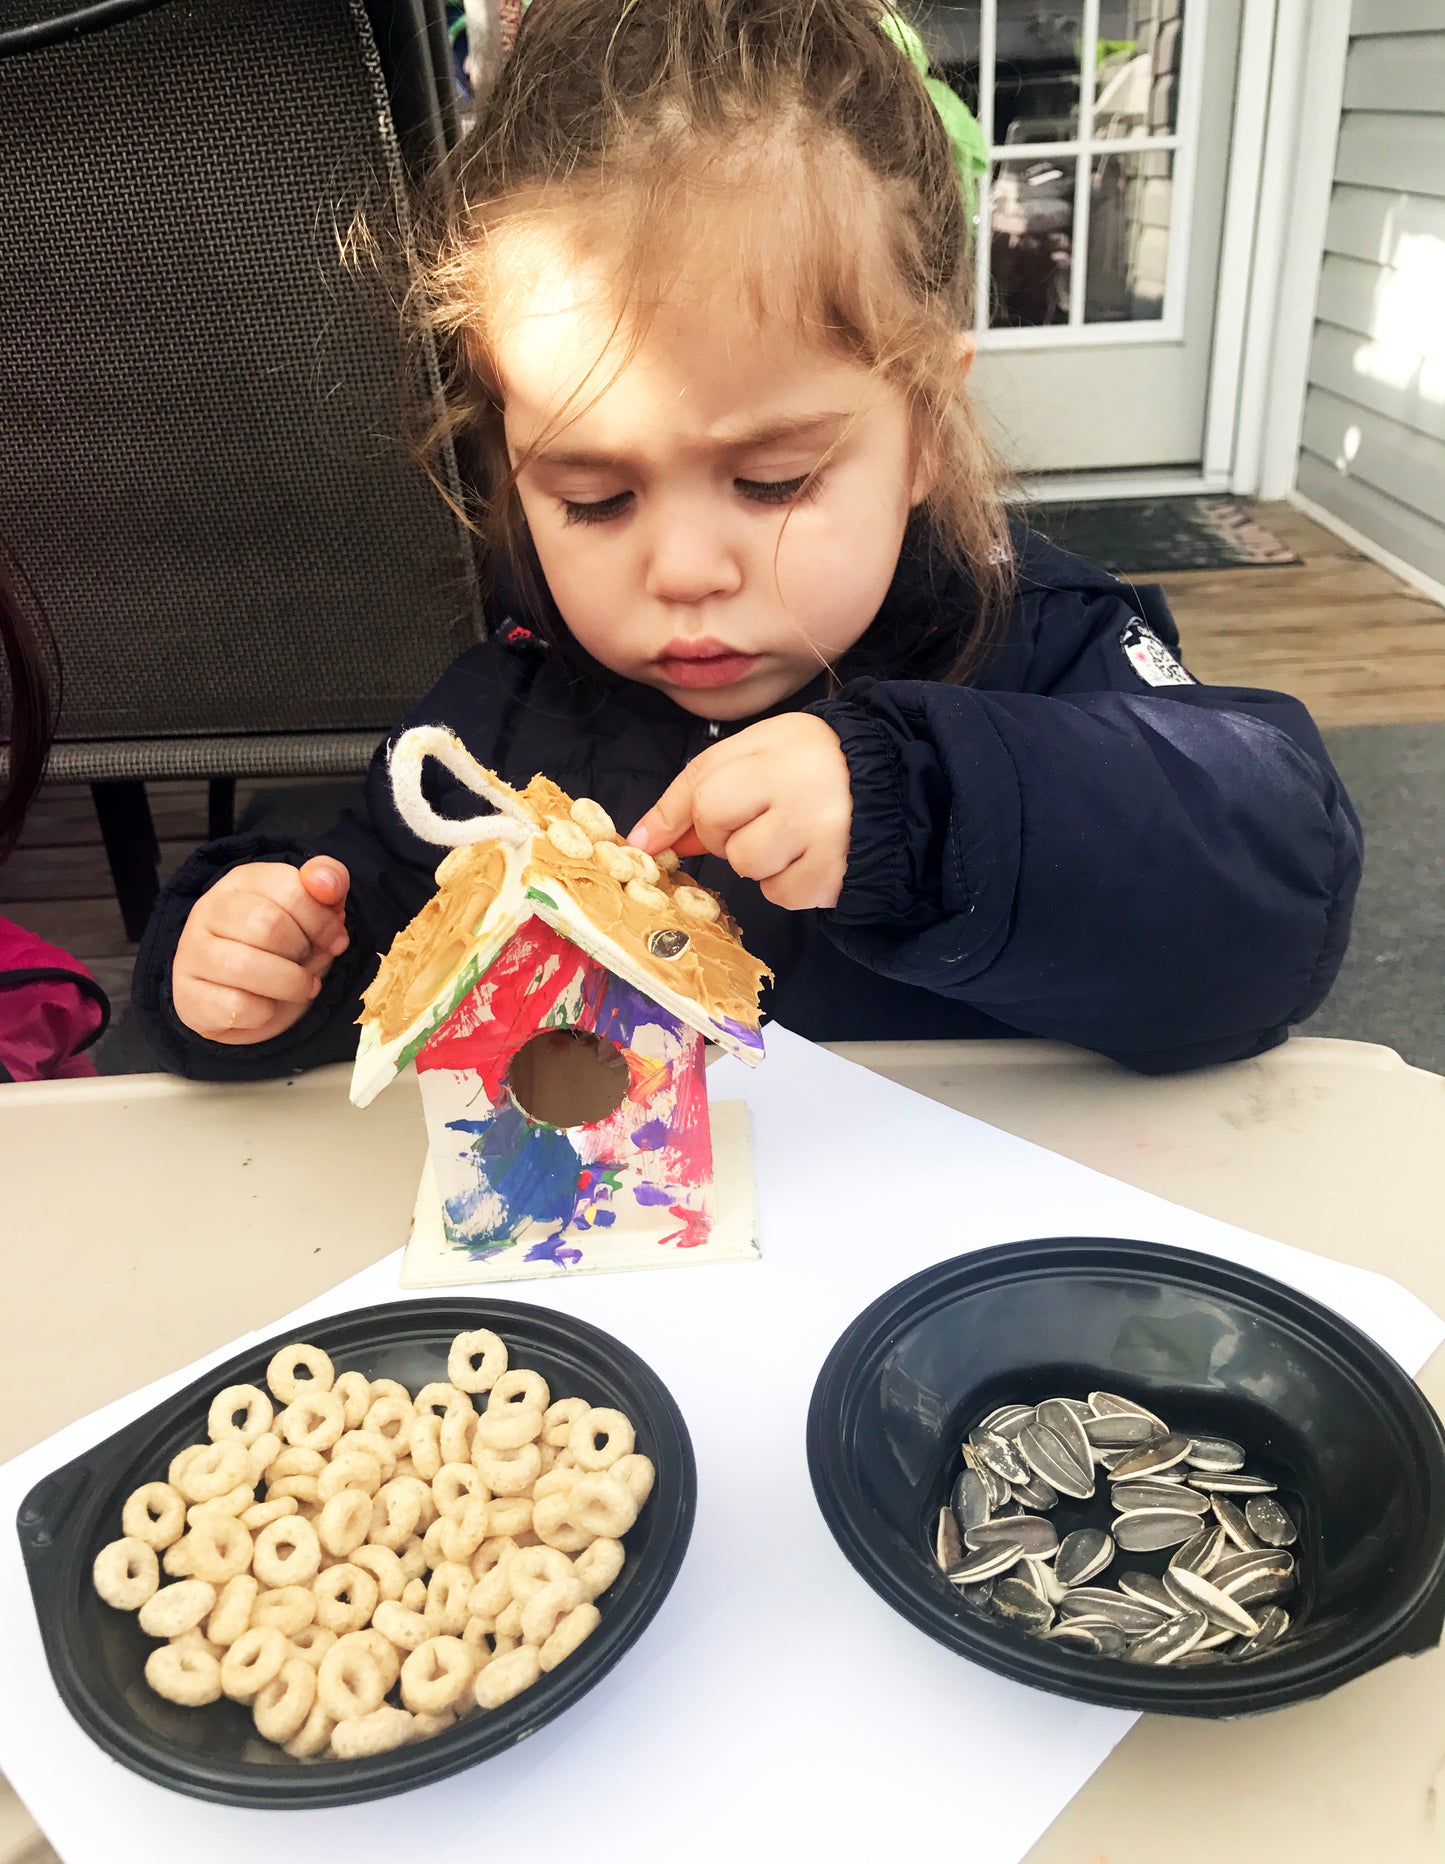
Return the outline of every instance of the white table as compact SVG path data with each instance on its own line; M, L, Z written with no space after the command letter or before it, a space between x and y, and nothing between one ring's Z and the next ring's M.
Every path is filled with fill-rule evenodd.
M287 1082L217 1089L153 1075L0 1089L0 1162L9 1284L0 1323L0 1457L305 1301L393 1249L404 1232L424 1141L413 1085L399 1084L360 1119L346 1102L346 1070L332 1069ZM1445 1312L1445 1082L1371 1046L1303 1039L1257 1061L1166 1080L1145 1080L1057 1044L864 1044L841 1051L928 1095L1116 1177L1246 1228L1387 1273ZM1440 1651L1362 1678L1321 1702L1232 1725L1144 1718L1030 1854L1040 1864L1214 1864L1223 1856L1435 1864L1445 1855L1445 1656ZM60 1326L90 1345L64 1383L49 1378ZM0 1801L0 1860L25 1848L21 1814ZM1438 1408L1445 1408L1445 1355L1437 1355L1420 1381ZM1154 1814L1164 1803L1190 1809L1162 1849Z

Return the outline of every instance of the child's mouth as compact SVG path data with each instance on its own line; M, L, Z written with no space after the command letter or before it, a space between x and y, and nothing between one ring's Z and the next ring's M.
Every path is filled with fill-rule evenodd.
M745 677L758 664L759 656L740 653L719 642L703 640L692 642L674 642L653 662L662 678L669 684L689 688L721 687L732 684Z

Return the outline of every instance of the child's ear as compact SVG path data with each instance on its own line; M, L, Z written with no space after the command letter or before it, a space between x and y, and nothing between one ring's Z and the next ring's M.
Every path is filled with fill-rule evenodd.
M937 480L939 469L937 437L931 433L920 434L915 449L915 461L913 481L910 490L910 505L916 507L927 498ZM972 368L977 352L977 342L972 332L958 332L955 341L960 387L965 382Z

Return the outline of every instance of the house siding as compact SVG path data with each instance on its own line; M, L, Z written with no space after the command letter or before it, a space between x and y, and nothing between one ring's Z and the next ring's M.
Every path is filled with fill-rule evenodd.
M1300 492L1424 574L1445 582L1445 0L1354 0L1342 116L1310 354L1298 476Z

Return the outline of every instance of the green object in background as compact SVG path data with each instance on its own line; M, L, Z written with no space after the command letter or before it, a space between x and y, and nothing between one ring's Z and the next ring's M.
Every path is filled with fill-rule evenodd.
M918 71L948 135L968 217L971 223L976 222L979 180L987 173L989 164L988 149L979 123L962 99L942 79L930 76L928 54L917 31L895 11L885 11L880 22L884 33L910 60Z

